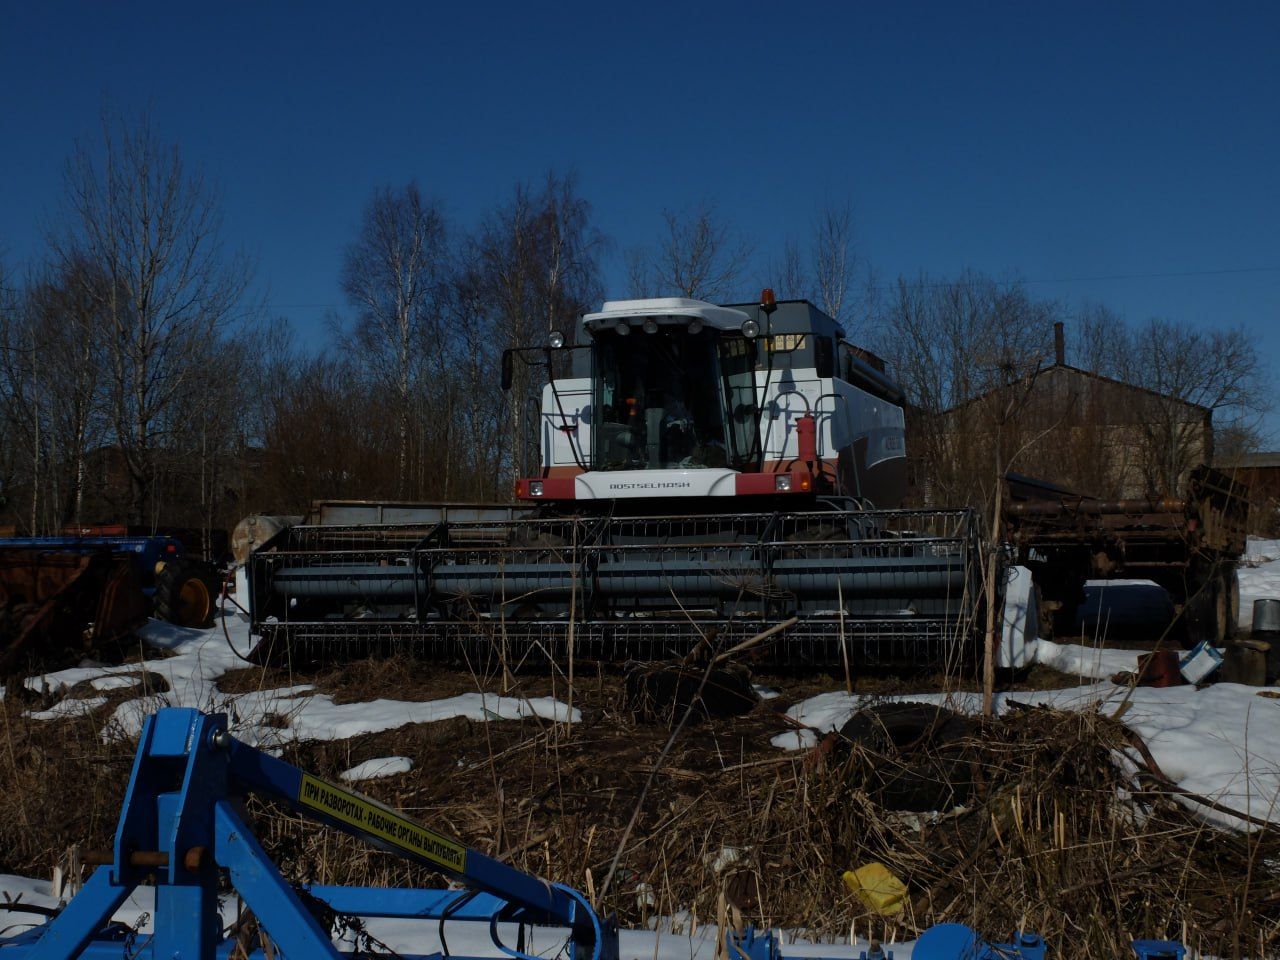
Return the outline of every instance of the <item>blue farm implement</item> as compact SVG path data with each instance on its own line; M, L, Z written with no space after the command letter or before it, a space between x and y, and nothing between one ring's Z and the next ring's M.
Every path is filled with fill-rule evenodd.
M485 932L491 945L482 956L533 960L529 928L543 927L567 960L622 960L617 926L575 889L532 876L460 844L372 800L322 780L231 737L225 715L170 708L151 716L143 729L111 854L76 895L46 923L0 941L0 960L69 960L76 957L199 960L369 956L362 947L350 952L334 942L335 928L363 929L353 918L397 918L421 922L425 949L391 954L406 960L470 959L445 947L446 926L460 937L464 927ZM244 801L253 794L447 876L453 883L449 889L398 889L290 884L268 857L243 817ZM1008 944L990 944L966 925L948 924L926 929L914 947L914 960L1044 960L1048 950L1042 938L1025 931ZM788 960L787 947L773 931L725 930L722 956L753 960ZM155 885L154 923L150 934L112 921L112 917L141 883ZM251 927L237 923L224 932L218 897L234 891L256 920L258 935L247 943L234 932ZM1139 960L1180 960L1186 951L1177 943L1139 940L1133 947Z
M66 656L99 650L128 636L150 613L183 626L203 626L212 620L218 589L218 576L210 566L185 555L180 541L167 537L93 536L83 537L0 538L0 675L13 671L28 657L44 663Z

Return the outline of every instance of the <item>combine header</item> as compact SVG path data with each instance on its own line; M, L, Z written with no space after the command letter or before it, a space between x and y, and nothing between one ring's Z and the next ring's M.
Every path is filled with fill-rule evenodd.
M779 662L950 663L970 656L981 594L980 530L973 512L901 510L907 480L901 392L872 356L849 343L837 323L805 301L777 303L767 290L758 304L722 306L682 298L612 302L582 319L577 346L553 331L546 347L508 351L503 360L503 387L540 370L546 379L538 421L541 470L516 482L518 505L485 507L357 504L326 505L304 524L285 529L253 553L248 570L252 614L261 656L392 643L448 657L500 651L512 661L577 654L610 659L684 655L699 642L735 643L772 629L771 655Z

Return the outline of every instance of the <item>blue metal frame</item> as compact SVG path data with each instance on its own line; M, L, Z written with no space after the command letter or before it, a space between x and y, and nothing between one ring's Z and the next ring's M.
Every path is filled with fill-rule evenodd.
M88 553L109 550L114 554L129 556L132 560L144 593L149 596L154 594L155 568L160 561L169 562L184 556L186 551L181 541L165 536L99 536L69 537L24 537L0 538L0 548L22 548L64 553Z
M70 960L75 957L150 960L225 960L235 945L223 934L218 906L220 878L225 874L275 946L275 956L295 960L344 957L298 891L284 879L239 814L248 794L269 798L381 848L449 875L466 889L389 889L313 885L304 893L342 915L487 924L494 947L513 960L537 960L499 938L499 922L547 926L566 932L565 956L570 960L618 960L618 929L611 919L601 919L578 890L534 877L457 843L370 799L315 778L228 735L226 715L166 707L148 719L142 732L114 842L112 864L97 868L81 891L51 921L11 938L0 938L0 960ZM965 925L941 925L925 931L914 950L917 960L1045 959L1044 941L1032 934L1022 935L1016 944L991 946ZM153 882L156 889L154 932L146 939L110 920L136 886ZM748 960L786 960L775 933L750 929L725 933L727 956ZM1180 959L1180 945L1144 940L1134 946L1140 960ZM443 960L439 955L400 954L406 960ZM249 956L266 959L260 949Z

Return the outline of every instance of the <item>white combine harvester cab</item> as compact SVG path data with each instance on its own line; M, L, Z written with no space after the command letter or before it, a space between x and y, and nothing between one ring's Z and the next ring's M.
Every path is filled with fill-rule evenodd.
M543 389L540 426L542 476L518 481L517 496L542 502L711 497L787 498L798 509L803 498L842 497L880 508L900 506L905 492L905 452L901 390L885 376L874 357L849 343L838 324L806 301L776 302L767 290L758 304L719 305L683 298L613 301L582 317L577 345L554 333L551 348L572 352L572 376L553 380Z

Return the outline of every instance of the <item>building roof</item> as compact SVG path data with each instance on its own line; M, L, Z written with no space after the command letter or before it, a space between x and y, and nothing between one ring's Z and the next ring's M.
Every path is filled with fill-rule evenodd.
M1234 468L1241 469L1280 468L1280 451L1250 453L1223 457L1215 460L1214 466L1219 469L1229 469Z
M1195 402L1160 393L1154 390L1064 363L1042 368L1034 373L1025 375L1016 382L1022 383L1033 377L1044 377L1057 371L1090 379L1161 399L1171 400L1182 405L1208 413L1211 409ZM948 413L966 407L995 393L993 388L954 405L943 412Z

